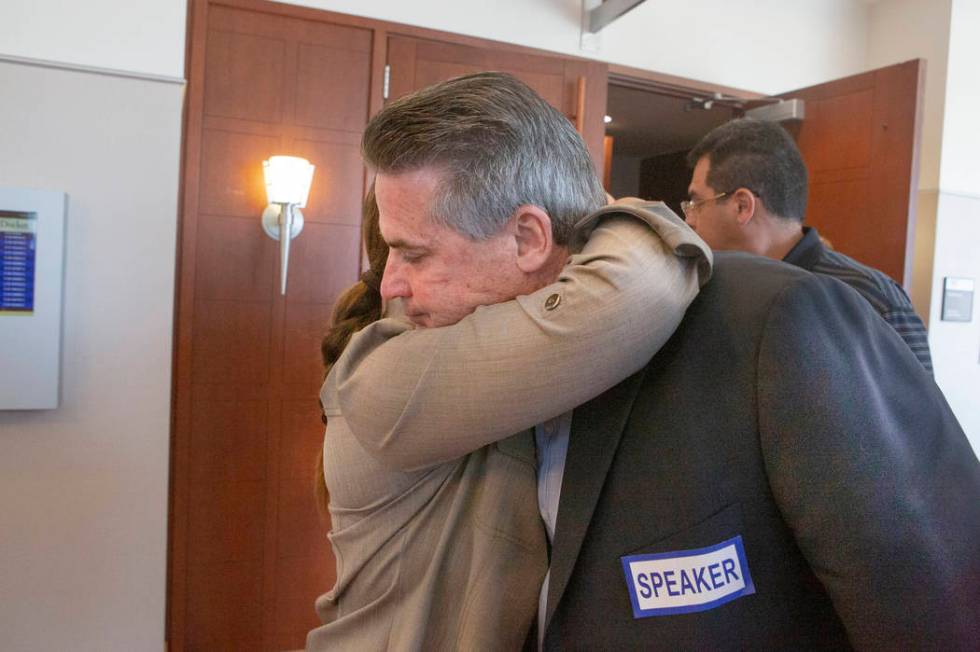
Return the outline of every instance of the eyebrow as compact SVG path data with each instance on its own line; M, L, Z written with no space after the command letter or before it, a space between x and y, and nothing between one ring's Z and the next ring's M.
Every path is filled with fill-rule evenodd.
M406 249L422 251L426 251L430 248L426 244L409 242L405 240L396 238L390 241L386 241L387 246L391 249L397 249L402 250Z

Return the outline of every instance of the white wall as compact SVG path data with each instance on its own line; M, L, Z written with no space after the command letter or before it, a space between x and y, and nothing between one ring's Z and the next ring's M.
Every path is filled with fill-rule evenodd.
M184 73L184 49L186 0L87 0L80 2L65 0L1 0L0 9L0 56L4 55L69 63L102 68L119 69L163 76L183 78Z
M646 2L602 31L597 52L580 50L581 0L460 0L452 3L444 0L374 0L305 0L296 4L466 34L665 72L761 92L781 92L858 72L864 66L869 16L868 4L860 0L659 0ZM183 75L184 39L186 3L181 0L92 0L82 3L59 0L4 0L0 5L0 25L16 26L0 35L0 54L178 77Z
M980 195L980 166L977 161L980 150L980 131L977 127L977 117L980 105L980 28L980 3L975 0L953 0L950 25L948 73L944 111L945 127L943 137L940 187L943 191L973 195Z
M865 3L852 0L702 0L650 0L602 32L602 49L597 57L613 62L770 94L788 91L863 71L867 42L868 8Z
M498 0L494 2L429 0L374 0L304 0L298 4L515 43L767 93L786 91L863 71L867 43L868 5L860 0L650 0L601 31L598 51L580 50L581 0Z
M936 190L939 185L939 166L941 152L949 40L951 0L880 0L872 5L868 44L867 69L873 69L917 58L926 59L926 74L920 167L919 188L925 190Z
M943 255L937 255L934 276L932 313L929 339L933 357L936 380L970 440L975 452L980 456L980 342L980 242L980 188L972 195L962 195L941 191L939 195L936 250ZM973 303L973 317L971 322L948 322L940 320L943 279L948 276L973 278L976 288Z
M953 0L950 32L939 193L930 341L936 363L936 378L970 438L976 451L980 454L980 311L980 292L974 296L973 320L966 323L940 321L942 281L946 276L971 277L980 285L980 170L977 164L977 153L980 149L980 131L976 126L977 108L980 104L980 76L977 69L980 58L980 4L974 0Z
M182 86L0 62L0 183L6 186L54 189L68 192L63 335L62 405L54 411L0 413L0 650L160 651L164 634L172 311Z

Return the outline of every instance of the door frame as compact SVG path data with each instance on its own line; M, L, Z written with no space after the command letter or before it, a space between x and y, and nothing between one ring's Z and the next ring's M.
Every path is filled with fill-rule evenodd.
M655 93L680 92L695 94L714 93L716 92L743 100L766 99L767 95L743 89L721 85L689 78L616 64L610 64L608 74L610 85L625 85Z
M767 96L751 91L673 75L610 63L608 75L607 87L616 86L646 93L653 96L688 99L719 94L731 99L747 102L766 98ZM602 173L603 183L608 192L615 145L611 137L606 137L604 163Z

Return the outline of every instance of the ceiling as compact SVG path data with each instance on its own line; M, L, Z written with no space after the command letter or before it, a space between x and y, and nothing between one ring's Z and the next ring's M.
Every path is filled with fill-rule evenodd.
M685 111L690 98L679 98L644 90L639 90L610 83L608 88L607 113L614 120L606 126L606 134L614 137L614 156L648 157L660 154L688 150L704 135L713 128L735 117L733 109L716 103L710 110L696 109Z

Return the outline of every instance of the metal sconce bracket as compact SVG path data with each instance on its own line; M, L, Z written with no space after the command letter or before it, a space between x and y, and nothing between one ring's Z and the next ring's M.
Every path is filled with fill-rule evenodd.
M298 236L304 227L304 218L299 208L292 204L284 203L274 203L268 205L263 212L261 221L264 232L271 238L280 242L280 256L281 268L280 272L281 284L281 294L285 296L287 279L290 241ZM280 237L285 230L289 233L289 237L285 238Z

